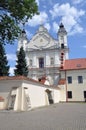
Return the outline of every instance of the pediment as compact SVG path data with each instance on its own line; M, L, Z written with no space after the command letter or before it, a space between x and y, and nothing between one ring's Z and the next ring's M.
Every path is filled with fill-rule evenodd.
M33 40L34 44L34 46L42 47L46 47L49 43L50 45L50 38L46 37L46 35L42 35L38 37L37 37Z
M28 49L30 50L31 49L35 50L33 49L40 49L38 50L43 49L47 49L53 47L51 46L55 46L55 42L58 42L54 40L48 33L49 32L45 32L44 31L36 33L30 41L28 45Z

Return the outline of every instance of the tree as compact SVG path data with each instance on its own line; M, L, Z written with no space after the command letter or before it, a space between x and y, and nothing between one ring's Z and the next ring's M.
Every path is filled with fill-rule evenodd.
M14 71L16 76L20 75L27 76L28 74L28 68L26 63L25 54L25 50L24 52L23 47L21 47L19 53L18 51L17 59L16 63L17 61L17 65L15 66L16 68Z
M28 21L27 20L32 18L32 16L36 15L34 14L39 14L38 11L38 7L36 2L34 1L36 0L0 0L0 43L4 44L7 43L11 43L9 44L13 43L13 40L17 38L19 33L20 33L20 23L24 23Z
M4 47L0 42L0 76L8 76L9 74L9 66L7 65L8 63L5 51Z

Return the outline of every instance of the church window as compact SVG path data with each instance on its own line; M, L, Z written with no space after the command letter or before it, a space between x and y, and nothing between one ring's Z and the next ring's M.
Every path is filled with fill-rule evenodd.
M62 42L61 47L63 50L64 48L64 44Z
M44 58L39 58L39 68L44 68Z
M72 98L72 91L68 91L68 98Z
M50 64L53 65L54 65L54 58L51 58L50 60Z
M30 59L30 60L29 63L30 61L29 65L32 66L32 59Z
M82 76L78 76L78 83L83 83L83 77Z
M71 76L67 77L68 80L68 84L71 84L72 82L72 77Z

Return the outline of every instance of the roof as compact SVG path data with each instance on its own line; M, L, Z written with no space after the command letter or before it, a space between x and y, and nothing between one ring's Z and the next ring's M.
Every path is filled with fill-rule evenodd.
M65 60L64 66L63 69L60 70L75 70L86 69L86 58L82 58L80 59L75 59Z
M0 81L5 80L25 80L30 81L34 83L39 83L37 84L43 85L47 87L52 88L59 89L59 87L46 85L44 83L44 79L43 82L40 82L36 80L23 76L0 76Z
M58 83L58 85L64 85L66 82L66 80L64 79L60 79Z
M0 97L0 101L4 101L4 99L1 95Z
M0 76L0 80L27 80L37 82L36 80L28 78L24 76Z

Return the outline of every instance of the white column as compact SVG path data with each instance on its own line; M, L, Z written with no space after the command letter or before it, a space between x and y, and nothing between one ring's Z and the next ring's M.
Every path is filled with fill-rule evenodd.
M55 66L57 67L59 63L60 65L60 59L59 61L60 58L58 52L55 52Z
M15 111L20 110L21 110L21 106L22 98L22 87L18 87L17 89L15 102L14 109Z
M47 66L45 67L50 66L50 58L48 53L46 53L46 57L45 62L46 60L45 64L46 62L45 66Z
M37 63L36 54L33 54L33 66L36 67L37 67Z

